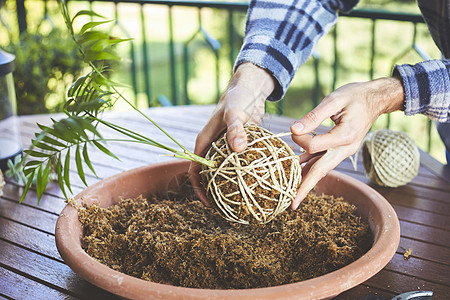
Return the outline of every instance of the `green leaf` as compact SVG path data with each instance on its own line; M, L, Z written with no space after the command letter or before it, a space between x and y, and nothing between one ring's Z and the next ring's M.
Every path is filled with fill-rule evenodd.
M63 172L64 174L64 180L69 191L72 193L70 182L70 148L69 148L66 154L64 166Z
M51 137L47 135L44 135L42 139L42 141L48 144L50 144L54 146L62 147L66 147L66 145L55 139L54 139Z
M114 38L112 39L104 39L100 40L93 45L90 49L93 51L102 51L107 48L113 45L123 42L132 40L134 40L130 38L128 39L122 39Z
M75 156L75 158L78 174L83 183L87 186L87 184L85 178L84 170L83 169L81 156L80 145L77 145Z
M28 180L24 188L24 190L20 199L19 203L20 203L24 200L27 193L33 181L35 173L33 172L27 176L28 178Z
M73 119L83 128L90 131L95 135L102 139L102 137L95 126L91 123L91 121L85 118L78 117Z
M39 165L36 170L37 173L36 188L38 199L38 203L43 192L42 187L43 173L42 175L43 171L42 165Z
M25 164L25 168L27 168L41 164L42 164L42 161L38 161L34 160L33 161L29 161Z
M24 150L25 153L33 157L40 157L42 158L51 156L51 154L45 153L40 152L32 150Z
M94 51L90 49L86 51L84 59L87 62L91 61L106 60L121 60L121 58L111 53L103 51Z
M38 172L36 187L38 200L38 205L43 194L48 183L50 171L50 160L49 160L45 168L39 167Z
M53 152L58 152L59 150L47 144L42 142L38 142L35 140L33 140L32 145L36 147L41 149Z
M109 20L105 21L92 21L84 24L81 29L79 33L80 35L84 33L88 30L92 28L103 24L112 22L114 20Z
M37 123L36 123L37 125L43 132L38 135L45 135L45 133L51 134L54 135L54 131L53 128Z
M64 179L62 175L63 170L62 169L61 158L61 154L60 152L58 156L58 160L56 163L56 175L58 179L58 184L65 198L67 199L66 189L64 187Z
M25 176L28 177L30 174L35 172L37 168L38 169L42 164L42 162L39 162L41 163L34 166L29 167L25 167L23 171Z
M61 123L65 125L68 129L68 130L72 131L75 135L79 137L83 137L86 140L90 139L89 138L85 132L85 129L74 119L77 117L69 117L69 118L61 120ZM78 140L80 138L77 138L77 139Z
M77 42L78 44L82 45L88 43L94 43L98 41L99 40L105 39L109 40L110 36L104 32L92 30L84 33L78 37Z
M79 77L71 86L68 90L67 95L69 97L74 97L80 87L83 86L84 82L85 82L88 75L84 75L86 76Z
M118 160L120 160L119 158L114 155L111 151L106 148L98 142L94 140L93 142L98 149L99 149L106 154Z
M53 126L54 130L54 134L53 135L60 139L61 139L74 145L79 138L76 134L72 132L71 128L66 126L65 124L60 121L51 120L54 122Z
M73 23L75 19L79 17L80 16L88 16L104 18L103 16L98 14L91 10L80 10L82 11L78 11L74 17L72 18L71 22Z
M83 157L85 162L90 169L96 177L98 177L92 165L89 157L88 154L87 148L88 144L86 143L85 142L83 149Z

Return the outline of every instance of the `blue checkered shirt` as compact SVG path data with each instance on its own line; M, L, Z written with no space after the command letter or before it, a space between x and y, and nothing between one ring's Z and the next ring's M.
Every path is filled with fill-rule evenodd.
M269 96L268 100L275 101L280 100L284 95L297 70L310 56L318 41L337 21L338 11L350 11L360 0L251 0L248 11L244 42L235 64L235 68L241 63L250 62L263 68L272 74L278 83L273 93ZM450 0L417 0L419 6L433 38L443 55L443 59L426 61L413 65L396 65L393 72L401 77L405 92L405 101L404 106L405 114L409 115L420 113L440 122L450 122L450 59Z

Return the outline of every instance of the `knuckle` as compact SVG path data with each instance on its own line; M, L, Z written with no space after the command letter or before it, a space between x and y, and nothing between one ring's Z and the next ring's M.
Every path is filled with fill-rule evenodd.
M309 112L303 117L307 120L307 121L312 123L315 124L319 122L319 117L317 113L313 110Z

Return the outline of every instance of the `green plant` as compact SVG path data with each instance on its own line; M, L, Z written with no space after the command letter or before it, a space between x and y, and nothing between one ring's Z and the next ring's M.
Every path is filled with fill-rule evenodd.
M103 19L103 17L91 11L84 10L80 11L71 19L65 0L58 0L64 20L82 58L91 70L88 74L77 79L68 90L67 99L63 108L66 117L59 120L53 120L51 126L38 125L42 132L36 133L30 149L24 150L25 154L22 160L9 161L10 169L7 176L18 178L22 177L26 183L21 200L23 200L32 183L35 182L39 202L50 178L50 172L53 168L62 191L67 198L66 190L71 191L71 186L69 177L70 157L74 154L78 175L86 185L84 170L85 164L95 175L95 171L90 161L88 151L89 146L95 147L110 156L117 158L104 144L110 141L123 141L141 143L157 147L172 152L174 156L198 162L205 165L214 166L214 162L205 159L196 155L185 148L123 96L118 89L121 85L108 79L104 73L109 69L102 64L105 60L121 60L111 50L111 46L129 40L116 38L96 29L100 25L111 22L107 20L91 21L83 25L78 34L74 32L73 23L81 16L86 16ZM118 100L124 101L165 134L181 148L181 150L173 149L135 132L101 119L102 112L113 105ZM104 139L97 128L103 125L120 133L125 137L122 139Z
M16 69L14 73L15 82L15 86L18 102L18 114L33 114L60 111L64 103L64 94L67 89L66 85L81 74L84 67L82 59L73 43L72 39L65 32L56 27L51 29L49 33L45 34L38 32L24 32L16 42L13 41L5 48L16 56ZM50 96L57 100L51 105L47 104Z

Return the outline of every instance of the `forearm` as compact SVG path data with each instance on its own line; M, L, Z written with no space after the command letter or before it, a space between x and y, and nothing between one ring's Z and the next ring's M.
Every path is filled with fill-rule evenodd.
M227 90L232 89L238 88L247 90L251 94L253 95L253 98L261 98L264 100L272 93L275 88L275 80L271 74L264 69L250 63L243 63L238 66L235 71L229 83Z
M370 98L371 108L373 111L378 112L377 115L394 112L394 111L403 110L405 98L404 97L404 89L401 81L399 77L395 76L389 77L381 78L374 80L368 82L367 93Z

